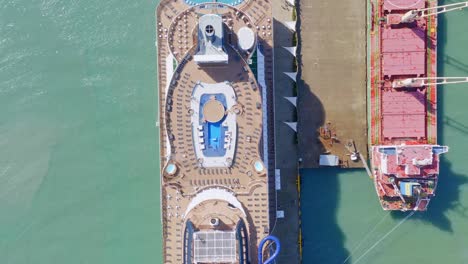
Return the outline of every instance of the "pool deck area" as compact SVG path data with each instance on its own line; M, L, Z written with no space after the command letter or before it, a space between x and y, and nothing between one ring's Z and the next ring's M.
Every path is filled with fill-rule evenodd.
M272 28L271 5L269 0L245 1L235 7L224 5L220 3L211 3L195 6L188 5L182 0L162 0L156 12L156 22L158 61L158 73L160 106L159 110L161 174L161 214L163 226L163 262L176 264L192 263L184 245L191 242L183 233L190 224L195 232L211 230L230 232L243 220L248 231L247 241L250 263L256 264L257 247L261 239L270 233L270 195L268 174L270 170L269 148L266 127L269 115L267 101L273 85L272 74ZM200 16L216 14L222 17L225 30L223 50L229 59L227 63L201 65L194 60L198 45L198 23ZM217 126L218 114L200 116L203 105L199 100L203 94L215 96L212 108L219 109L219 103L223 104L225 111L220 130L212 126L212 133L226 134L230 133L225 155L221 157L203 157L203 148L210 140L203 119L212 120L211 125ZM253 51L246 52L238 48L236 33L244 26L255 32L258 62L256 75L248 63ZM216 227L209 224L209 219L218 219L223 223ZM220 98L215 97L221 93L226 101L225 105ZM210 160L216 159L216 164L211 164Z
M190 108L187 110L191 113L192 135L196 158L203 168L230 167L234 158L237 140L237 117L236 110L240 111L237 102L237 98L233 88L230 84L224 82L211 84L208 83L196 82L191 97ZM225 113L215 113L211 112L210 114L222 114L223 116L219 129L223 133L223 138L219 138L216 147L211 144L213 140L210 136L210 128L215 125L205 120L202 112L202 108L208 102L205 97L212 97L216 98L216 95L225 105L226 109ZM208 109L212 111L215 109Z

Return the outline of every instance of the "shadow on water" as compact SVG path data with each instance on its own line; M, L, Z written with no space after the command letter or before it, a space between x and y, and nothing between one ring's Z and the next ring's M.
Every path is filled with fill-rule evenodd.
M459 121L448 116L443 116L443 119L438 121L444 123L442 124L448 126L460 132L465 135L468 134L468 125L465 124Z
M460 203L460 190L463 184L468 184L468 178L464 175L458 174L452 170L451 163L444 158L441 159L440 166L440 173L437 188L436 197L432 198L431 202L426 212L423 212L415 214L412 219L413 221L417 220L429 223L440 229L440 230L453 233L452 224L448 215L448 212L455 211L465 218L468 218L467 212L468 208ZM394 219L403 219L408 213L394 211L391 214Z
M451 222L447 212L454 211L466 218L468 218L467 212L468 208L465 207L459 202L461 185L468 184L468 178L464 175L458 174L452 170L451 165L446 159L442 158L440 165L440 172L436 195L431 201L427 211L415 214L412 218L413 221L417 220L429 223L440 229L440 230L452 233L453 231ZM396 219L402 219L408 214L403 212L394 211L390 215Z
M338 169L302 169L301 172L302 191L301 196L301 205L303 232L303 257L304 263L319 263L323 264L330 263L340 263L349 256L349 251L344 247L345 237L338 224L336 214L338 203L340 198L338 176L342 170ZM311 189L319 190L321 191L310 191Z
M427 211L415 214L412 219L413 221L417 220L429 223L443 231L453 233L452 224L447 214L451 211L454 211L466 218L468 217L467 212L468 208L465 208L460 201L460 190L463 185L468 184L468 176L459 174L453 170L450 162L442 155L440 166L440 170L439 179L437 187L436 196L432 199ZM465 134L468 133L468 126L453 119L445 114L444 95L442 89L438 89L438 132L439 144L443 145L444 133L444 126L446 125L459 131ZM443 76L445 73L445 64L453 65L454 59L445 54L446 38L447 26L445 17L443 15L438 18L438 73ZM407 213L399 212L392 212L392 218L401 219L405 217ZM468 65L459 64L456 65L462 65L467 72L468 70ZM441 1L440 5L450 3L450 1ZM450 58L450 63L446 59Z
M463 72L468 74L468 64L459 60L456 58L449 55L442 54L444 55L441 56L442 58L441 64L447 64ZM440 18L439 21L441 20ZM439 46L440 48L440 45Z

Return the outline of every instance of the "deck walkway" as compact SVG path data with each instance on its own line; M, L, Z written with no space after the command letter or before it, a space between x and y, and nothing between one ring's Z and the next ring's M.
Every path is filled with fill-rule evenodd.
M297 159L297 144L295 132L283 122L294 122L296 119L296 108L285 97L295 97L293 81L282 72L293 72L293 63L294 57L288 50L282 47L289 47L293 45L293 32L284 23L292 19L292 7L287 5L286 0L273 0L273 6L274 28L274 57L275 63L274 67L275 73L274 100L275 150L275 173L270 175L270 183L275 186L276 190L270 193L270 200L275 202L272 206L279 214L272 223L272 234L276 236L280 239L282 249L275 263L284 263L297 264L301 263L300 256L300 252L298 240L300 227L299 206L299 195L296 183L298 174Z

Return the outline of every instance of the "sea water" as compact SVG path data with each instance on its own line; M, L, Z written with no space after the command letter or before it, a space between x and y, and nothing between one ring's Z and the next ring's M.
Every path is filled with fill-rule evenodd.
M156 62L154 30L154 10L158 1L24 0L0 0L0 263L16 264L85 263L161 263L161 236L159 202L159 161L158 156ZM468 168L466 160L468 153L468 112L465 107L468 96L468 85L441 86L439 93L439 144L450 145L450 152L443 156L438 190L426 213L416 213L365 256L360 258L380 238L404 218L404 214L386 213L381 210L371 181L363 170L348 170L324 169L302 171L302 222L304 245L304 263L342 263L353 252L347 263L391 264L398 263L468 263ZM439 72L441 76L468 76L467 30L468 10L445 14L440 20L439 35Z
M155 20L154 13L157 1L144 0L138 1L109 0L103 1L80 0L0 0L0 264L94 263L98 264L161 263L161 230L159 204L159 172L157 120L157 92L155 36Z

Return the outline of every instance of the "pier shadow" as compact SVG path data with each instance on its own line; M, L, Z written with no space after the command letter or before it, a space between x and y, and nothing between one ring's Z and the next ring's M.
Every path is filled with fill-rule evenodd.
M296 23L297 35L297 64L298 68L297 79L297 95L298 99L297 104L298 114L297 125L298 129L297 133L298 139L298 151L299 157L303 160L299 164L299 168L318 168L319 155L326 152L326 149L319 138L319 130L325 123L325 111L322 103L318 97L312 92L312 87L302 79L304 63L302 53L302 33L301 29L302 24L301 15L302 13L301 2L297 0L297 19ZM311 65L308 65L309 69L313 69Z
M325 153L326 149L320 140L319 130L325 123L325 112L322 104L320 100L315 94L311 92L311 87L301 79L298 82L298 129L298 148L299 156L303 161L299 164L300 168L317 168L320 154ZM298 73L298 77L303 74Z
M337 219L338 204L340 197L338 176L342 169L334 168L306 169L310 168L318 168L319 155L326 151L319 137L319 128L325 124L325 112L322 102L312 91L312 87L302 79L303 74L308 74L303 70L304 66L311 70L311 65L304 65L302 53L302 23L301 19L302 15L301 1L296 1L297 19L296 23L297 35L297 65L298 69L297 80L297 116L298 156L303 160L299 164L299 171L301 180L300 207L302 238L302 257L303 263L340 263L349 256L349 252L345 247L345 236L338 224Z
M422 221L433 225L443 231L453 233L452 223L448 215L449 212L456 212L464 218L468 218L468 205L460 203L460 194L462 186L468 183L468 175L460 174L453 170L451 163L447 160L444 153L441 157L439 178L436 192L436 196L432 199L426 212L419 212L412 217L411 221ZM445 111L443 87L440 87L437 92L438 102L438 140L437 144L444 145L444 140L445 125L462 132L464 134L468 133L468 126L455 120L446 114ZM438 27L438 72L440 76L445 76L445 66L452 63L446 62L447 55L445 55L447 24L444 16L440 16ZM401 212L392 212L391 216L396 219L402 219L408 214ZM442 1L438 4L445 4L450 3L450 1Z
M301 211L302 219L303 257L304 263L319 263L323 264L332 263L342 263L349 255L349 251L344 247L345 237L338 224L336 215L338 203L340 198L338 174L344 170L338 168L328 169L323 168L321 169L301 169ZM348 263L353 263L350 259Z
M274 97L275 104L274 108L275 122L275 131L276 135L275 143L276 149L282 150L276 152L276 166L279 168L297 168L298 150L297 134L287 125L283 122L297 122L298 108L284 98L287 97L297 97L298 83L296 83L283 72L294 72L297 70L294 56L290 52L283 48L294 46L294 34L283 22L273 18L274 28L274 39L275 43L274 52L275 61L274 70L275 77L274 82Z

